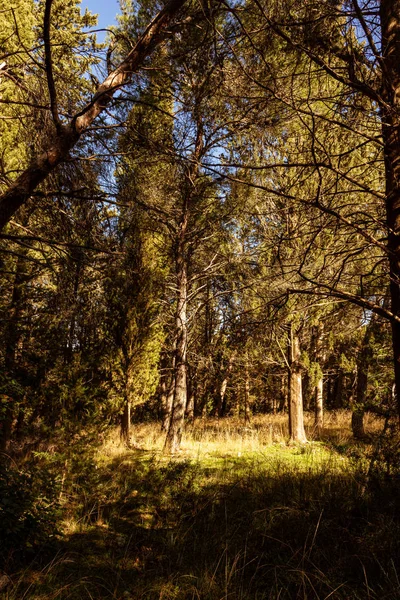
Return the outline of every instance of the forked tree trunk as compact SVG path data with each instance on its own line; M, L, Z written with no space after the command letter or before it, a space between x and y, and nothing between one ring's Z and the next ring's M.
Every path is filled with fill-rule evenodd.
M298 334L295 330L292 324L290 329L289 352L289 425L290 441L297 443L306 443L307 441L304 426L303 406L302 395L302 368L300 362L301 351L300 350L300 343Z

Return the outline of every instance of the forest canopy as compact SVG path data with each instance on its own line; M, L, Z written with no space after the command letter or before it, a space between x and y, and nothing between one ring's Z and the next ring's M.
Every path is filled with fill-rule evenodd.
M167 434L166 447L174 451L180 447L185 415L244 413L283 410L288 401L292 439L305 442L302 405L315 408L317 428L323 426L323 403L330 408L351 407L358 420L366 408L393 415L400 379L400 338L398 134L399 27L397 2L308 2L303 6L288 2L200 3L174 0L164 5L122 3L118 25L110 28L105 44L96 43L96 16L81 13L77 2L23 0L2 9L1 42L1 144L0 211L2 266L2 446L4 450L17 432L39 419L53 427L61 418L113 422L121 415L123 434L128 442L131 407L161 419Z

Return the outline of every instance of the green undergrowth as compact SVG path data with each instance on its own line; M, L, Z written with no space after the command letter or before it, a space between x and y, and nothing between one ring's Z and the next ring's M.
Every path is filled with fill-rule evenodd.
M144 599L264 600L393 599L400 597L399 569L400 545L400 482L394 474L370 470L370 458L362 446L353 446L350 452L340 452L322 443L312 443L302 447L274 444L258 452L184 454L174 459L164 458L158 451L87 449L65 466L64 479L60 488L60 503L63 508L63 535L26 568L12 575L12 583L0 597L5 599Z

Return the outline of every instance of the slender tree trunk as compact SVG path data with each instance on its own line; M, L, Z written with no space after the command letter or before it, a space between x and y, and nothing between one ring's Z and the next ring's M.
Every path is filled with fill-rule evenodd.
M314 426L318 437L321 433L323 428L323 374L321 366L325 361L325 354L322 348L323 330L322 324L314 328L313 336L314 344L314 358L315 362L318 366L318 379L315 386Z
M249 404L250 400L250 379L249 374L248 355L246 351L245 364L245 371L244 394L244 420L246 425L250 424L250 408Z
M175 385L175 375L176 374L172 373L171 380L168 388L168 392L166 396L166 402L164 407L164 411L162 423L162 431L168 432L171 420L172 410L174 401Z
M363 343L363 344L358 357L357 364L356 379L356 400L352 410L352 418L351 423L353 435L356 439L361 439L365 437L364 421L365 407L365 403L367 392L369 360L370 356L368 328Z
M229 356L228 364L225 370L222 381L220 386L218 398L218 402L216 408L216 413L219 418L223 417L223 411L225 399L226 392L230 375L231 374L235 357L235 351Z
M315 390L315 418L314 425L318 435L321 433L323 426L323 378L322 373L317 382Z
M187 401L185 411L185 418L187 421L194 422L195 406L195 385L193 379L193 369L188 367L187 372L188 379L187 382Z
M385 103L381 110L382 131L384 148L384 156L386 187L386 209L388 233L388 242L390 273L390 284L391 312L400 319L400 140L399 136L400 126L400 0L381 0L380 5L381 32L382 38L381 50L384 66L382 70L382 96ZM392 320L392 341L395 378L399 419L400 419L400 322Z
M339 409L343 408L344 404L344 397L343 399L344 391L344 374L342 369L339 369L337 377L335 383L334 389L333 408L335 409Z
M365 436L364 421L364 417L365 411L361 408L355 408L352 412L351 425L354 438L359 439L363 439Z
M128 446L130 446L131 430L131 403L128 397L126 396L125 401L123 414L121 416L121 421L120 436L122 441Z
M66 342L64 354L64 364L70 364L72 360L73 356L74 343L75 339L76 323L76 316L79 286L80 284L82 268L82 259L79 257L75 264L73 262L70 268L75 268L75 272L73 290L73 297L72 312L70 320L68 333L66 337Z
M278 410L280 412L284 412L286 407L288 404L288 392L287 377L284 375L282 375L281 382L281 387L280 400Z
M291 442L300 443L306 443L307 441L304 426L303 406L302 395L302 370L300 362L300 343L298 334L294 329L293 325L291 325L290 333L289 356L289 430Z
M168 375L166 375L164 379L165 385L163 385L161 398L162 404L162 419L161 430L167 432L169 428L171 417L174 397L175 389L175 362L176 342L173 348L173 354L170 368L169 383L168 380ZM166 363L167 366L167 360Z

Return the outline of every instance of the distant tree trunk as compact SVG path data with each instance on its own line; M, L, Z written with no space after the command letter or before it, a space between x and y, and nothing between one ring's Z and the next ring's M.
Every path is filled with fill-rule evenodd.
M280 412L284 412L286 407L288 404L288 392L287 377L283 374L281 380L281 385L280 400L278 410Z
M131 439L131 403L128 397L126 396L125 401L123 414L121 416L121 421L120 434L121 440L128 446L130 446Z
M193 422L194 418L195 410L195 386L192 375L192 369L188 369L188 376L189 374L187 385L187 402L185 410L185 419L189 421Z
M364 422L365 405L367 396L368 376L371 359L373 354L370 343L372 335L377 326L377 316L373 313L366 328L364 336L357 359L356 370L356 386L355 401L352 407L352 425L353 437L361 439L365 437Z
M76 327L76 313L77 309L76 307L78 299L78 295L81 278L82 268L82 257L80 253L77 254L76 260L72 261L70 267L75 269L74 281L72 294L72 298L68 299L70 303L72 299L72 313L70 318L69 325L64 352L64 363L69 365L72 361L74 348Z
M163 413L162 426L162 431L168 432L169 427L171 418L174 399L175 387L175 377L173 373L171 379L168 389L167 394L165 398L165 404Z
M245 371L244 394L244 421L246 425L250 424L250 405L249 407L250 399L250 387L249 366L248 355L246 351L245 364Z
M171 416L164 448L167 452L176 453L180 448L183 431L185 410L187 402L187 366L186 362L187 350L187 268L184 248L181 242L178 247L177 260L177 271L178 293L176 317L176 325L177 338L175 356L175 386Z
M354 438L359 439L363 439L365 436L364 421L364 417L365 411L361 408L355 408L352 412L352 416L351 423L352 431Z
M232 352L229 358L227 367L224 372L223 378L219 389L218 400L216 407L216 411L215 412L219 418L224 417L225 407L225 400L226 392L230 375L232 371L234 361L236 352Z
M168 431L172 412L173 402L175 390L175 360L176 344L174 344L172 357L170 367L165 374L163 381L161 395L162 418L161 423L161 430L166 432ZM166 359L164 363L164 368L168 369L168 362Z
M322 373L317 382L315 390L315 418L314 425L316 430L318 434L322 431L323 425L323 378Z
M344 397L343 399L344 391L344 374L342 369L339 369L337 377L335 384L334 392L333 409L339 409L343 408L344 404Z
M292 324L290 329L289 352L289 425L290 441L297 443L306 443L307 441L304 426L303 406L302 395L302 368L300 362L300 358L301 354L299 337Z
M314 425L317 435L321 434L323 427L323 374L321 366L325 360L325 354L322 349L323 327L320 325L314 328L313 336L314 340L314 359L318 369L318 378L315 385L315 394Z

